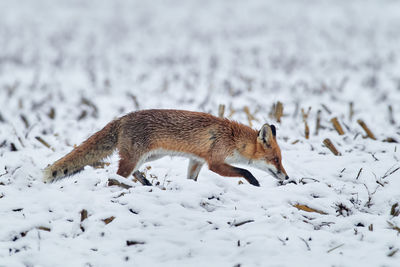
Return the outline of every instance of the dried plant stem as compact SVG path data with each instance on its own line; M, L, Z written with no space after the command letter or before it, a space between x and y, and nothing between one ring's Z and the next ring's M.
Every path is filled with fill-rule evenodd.
M310 132L309 127L306 121L304 122L305 124L305 138L308 139L309 139L309 134Z
M367 135L367 137L372 138L370 139L376 140L376 138L369 128L367 126L363 120L359 119L357 121L359 125L363 128Z
M331 141L329 140L331 139L326 138L323 142L324 145L328 148L329 148L332 153L336 156L338 156L342 154L339 152L338 151Z
M252 127L252 121L255 120L257 121L257 119L251 114L249 109L248 106L245 106L243 109L243 110L246 114L249 122L249 126Z
M137 95L135 95L131 93L127 93L128 96L130 97L134 104L136 110L140 109L140 105L138 100L136 96Z
M49 112L48 114L47 114L50 119L54 119L55 117L55 109L52 107Z
M337 117L335 117L331 119L331 121L335 129L338 133L340 135L344 135L344 132L342 127L339 122Z
M25 128L29 128L30 125L25 115L21 114L20 117L24 124Z
M345 244L341 244L333 248L328 250L327 253L329 253L336 249L337 249L343 246Z
M236 110L230 105L229 109L230 111L228 117L231 118L232 117L235 112L236 114Z
M314 212L324 215L328 214L327 213L320 210L315 209L307 206L307 205L298 204L294 204L293 206L300 210L302 210L308 212Z
M225 110L225 106L224 104L220 104L218 110L218 116L221 118L225 117L224 116Z
M132 186L122 183L115 179L110 178L109 180L108 178L108 186L118 186L122 188L127 189L131 188Z
M309 115L311 110L311 107L309 107L307 112L305 112L303 108L301 109L303 120L305 127L305 138L308 139L309 139L309 136L310 132L309 127L307 121Z
M349 112L349 120L352 121L354 114L354 103L352 102L350 102L349 107L350 111Z
M322 107L326 110L328 114L332 114L331 110L324 104L321 104Z
M142 185L148 186L152 186L152 185L147 179L143 173L139 171L135 171L133 174L134 177L141 183L142 183Z
M278 101L278 102L273 104L270 115L273 118L279 123L281 122L281 117L283 117L283 106L282 102Z
M254 222L254 220L250 219L249 220L241 221L242 222L233 223L233 226L238 227L248 223Z
M106 218L102 220L105 224L108 224L112 222L115 218L116 217L113 216Z
M45 146L53 151L55 151L55 149L50 146L45 140L38 136L36 136L35 139L36 139Z
M398 231L399 234L400 232L400 227L399 227L393 223L392 223L389 221L387 221L388 224L391 230L392 229Z
M394 250L390 252L387 256L389 257L393 257L400 249L394 249Z
M356 179L358 179L360 176L363 169L364 168L360 168L360 169L357 175Z
M395 124L395 122L393 114L393 109L391 105L388 106L389 114L390 123L393 125Z
M85 220L88 216L88 211L86 209L82 209L80 213L81 215L81 222Z
M320 127L321 129L321 123L320 125L321 119L321 110L318 110L317 113L316 124L315 135L318 135L319 131Z

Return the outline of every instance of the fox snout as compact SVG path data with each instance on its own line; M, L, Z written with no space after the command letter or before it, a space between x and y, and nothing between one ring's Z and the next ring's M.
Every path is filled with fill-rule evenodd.
M274 170L270 168L269 170L272 175L277 179L282 180L289 180L289 176L287 174L280 171L275 172Z

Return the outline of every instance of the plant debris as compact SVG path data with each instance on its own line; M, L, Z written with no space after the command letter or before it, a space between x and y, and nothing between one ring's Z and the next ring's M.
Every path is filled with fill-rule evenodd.
M306 205L298 204L294 204L293 207L295 207L300 210L302 210L308 212L313 212L318 213L324 215L325 215L329 214L323 211L312 208Z

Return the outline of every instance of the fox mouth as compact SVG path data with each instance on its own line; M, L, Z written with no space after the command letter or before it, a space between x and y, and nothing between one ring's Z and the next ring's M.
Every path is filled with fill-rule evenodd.
M273 177L280 180L280 179L276 173L270 169L269 170L269 171Z

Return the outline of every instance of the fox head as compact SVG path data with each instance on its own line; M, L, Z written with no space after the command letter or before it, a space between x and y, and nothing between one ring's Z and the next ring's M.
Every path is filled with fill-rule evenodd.
M277 143L276 136L276 129L274 125L264 124L260 130L258 134L254 158L256 158L252 161L252 165L262 170L269 172L276 178L280 180L288 180L289 178L282 164L282 160L281 151Z

